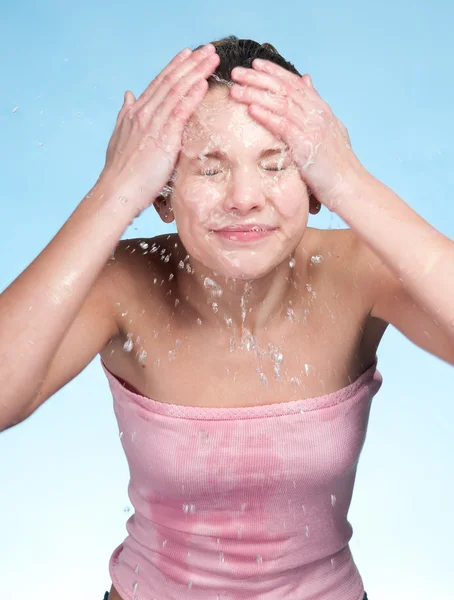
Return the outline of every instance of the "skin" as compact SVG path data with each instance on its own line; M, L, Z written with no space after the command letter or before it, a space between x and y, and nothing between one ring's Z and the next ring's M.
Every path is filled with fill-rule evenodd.
M189 121L183 136L183 145L177 165L171 195L156 203L156 209L166 223L175 219L179 236L190 258L191 265L198 276L189 280L180 277L180 296L189 296L189 301L210 322L221 320L220 313L229 312L237 324L243 323L252 333L265 326L292 294L293 285L291 260L306 231L309 211L308 190L289 151L283 142L249 116L246 106L233 100L225 86L216 86L208 91L204 99ZM233 224L264 224L277 228L267 238L251 243L237 243L221 237L212 231ZM214 291L205 287L204 282L207 277L223 292L215 299L220 309L217 314L206 303ZM241 308L245 290L248 296L248 312L245 320ZM220 150L226 156L212 157L205 156Z
M178 288L175 297L183 298L204 321L204 331L231 327L223 320L226 313L233 320L233 329L242 336L246 328L252 335L266 335L267 325L272 322L280 329L285 319L282 308L293 301L309 279L308 265L301 258L305 243L309 211L308 189L293 158L285 144L250 116L247 106L233 99L227 87L217 86L210 89L187 124L183 136L183 143L171 186L171 194L159 197L154 206L165 224L175 220L179 238L184 247L181 256L189 255L193 274L187 275L185 270L178 271L175 284ZM239 223L272 225L277 229L265 239L251 243L238 243L219 237L213 230ZM108 600L123 600L113 585ZM225 156L216 158L205 155L221 150ZM213 299L218 304L217 312L212 309ZM260 154L272 150L266 157ZM292 264L296 257L298 265Z

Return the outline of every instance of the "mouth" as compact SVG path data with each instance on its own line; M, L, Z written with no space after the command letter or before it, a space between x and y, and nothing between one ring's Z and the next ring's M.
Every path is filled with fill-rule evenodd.
M237 225L233 226L229 226L215 231L216 233L225 232L264 232L273 231L277 228L271 226L265 225Z
M218 230L214 230L214 233L223 239L233 242L254 242L269 237L278 228L262 225L239 225L237 226L231 226Z

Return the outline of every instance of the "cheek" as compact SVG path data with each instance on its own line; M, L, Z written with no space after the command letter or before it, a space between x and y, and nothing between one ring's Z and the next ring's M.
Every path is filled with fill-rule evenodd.
M215 185L208 182L202 182L197 181L185 186L183 194L178 194L178 190L176 190L173 203L176 219L185 222L190 221L194 224L204 224L212 220L216 208L219 204L222 198L222 193Z
M284 221L291 220L299 220L304 217L308 210L308 203L307 192L299 177L276 177L269 183L272 193L275 200L274 204L280 216Z

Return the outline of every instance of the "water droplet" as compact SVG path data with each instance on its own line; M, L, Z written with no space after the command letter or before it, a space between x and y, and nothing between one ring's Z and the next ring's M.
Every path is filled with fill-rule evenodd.
M174 350L172 350L168 352L169 361L175 360L176 358L176 351Z
M198 317L196 321L198 325L201 325L202 323L201 319L199 318Z
M170 281L174 278L174 274L170 274L168 280Z
M311 365L309 364L305 364L305 369L306 375L308 375L312 372L315 372L315 368Z
M131 338L128 337L127 341L124 343L123 348L126 352L131 352L133 348L134 344ZM128 336L130 335L129 333Z
M323 262L323 257L320 255L316 255L311 257L311 262L314 264L321 264L319 263Z
M301 385L301 384L300 380L296 377L292 377L290 380L290 382L293 386L295 389Z
M256 558L256 560L257 564L261 565L263 563L263 559L261 555L258 555Z
M213 302L212 305L212 309L214 313L217 313L218 311L218 304L215 302Z
M119 435L120 441L123 436L123 432L121 431Z
M148 243L147 243L143 241L142 240L139 244L142 249L147 249L149 247Z
M331 503L333 507L334 507L334 506L336 502L336 496L333 494L331 494Z
M163 547L165 547L167 544L167 539L165 539L164 541L163 539L162 546Z
M131 439L132 442L136 441L135 440L136 434L135 430L132 434Z
M265 386L264 387L268 388L268 380L266 376L263 372L259 372L259 375L260 383Z
M15 106L12 111L13 114L16 114L18 110L18 106Z
M289 266L290 268L294 268L294 267L296 263L295 259L293 257L289 262Z
M306 536L309 537L309 526L307 525L305 526Z
M220 560L223 564L225 562L224 553L222 552L219 553Z
M290 321L294 321L295 319L295 313L293 309L292 308L288 308L286 312L286 316Z
M147 356L147 352L145 350L141 350L138 357L139 362L142 364L144 363Z
M204 280L204 287L209 290L211 294L218 297L222 296L223 292L219 285L214 281L207 277Z

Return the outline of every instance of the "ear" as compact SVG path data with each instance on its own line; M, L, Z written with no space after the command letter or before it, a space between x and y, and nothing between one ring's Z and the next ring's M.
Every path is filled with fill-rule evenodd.
M156 211L160 217L163 222L167 223L171 223L174 219L173 210L171 205L170 196L159 195L156 199L153 204Z

